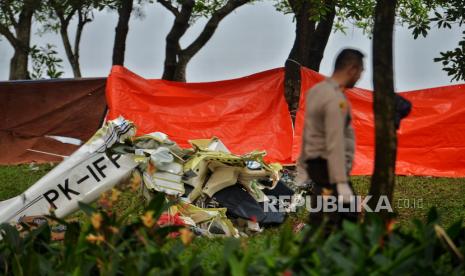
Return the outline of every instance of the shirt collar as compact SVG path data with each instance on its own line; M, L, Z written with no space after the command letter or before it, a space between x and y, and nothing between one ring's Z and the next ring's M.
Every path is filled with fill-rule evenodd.
M333 79L329 77L327 78L326 79L326 80L329 84L333 86L334 88L335 89L341 92L342 93L343 91L340 86L339 83L338 83Z

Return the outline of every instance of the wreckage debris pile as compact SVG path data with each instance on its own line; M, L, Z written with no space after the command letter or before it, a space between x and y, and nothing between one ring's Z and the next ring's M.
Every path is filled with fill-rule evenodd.
M291 204L297 197L281 178L282 166L278 163L268 163L264 161L265 151L255 151L239 156L230 152L218 138L190 140L191 148L187 149L181 148L164 133L156 132L136 137L136 128L132 122L120 117L106 123L94 136L71 155L19 196L0 202L0 223L8 222L14 224L18 224L27 217L50 215L50 209L57 218L63 218L78 210L80 202L89 204L97 200L102 194L131 177L131 184L139 187L148 200L159 194L163 194L166 200L173 203L166 214L166 218L173 218L192 228L198 234L208 236L230 236L239 237L241 233L260 232L263 226L283 223L286 213L279 210L265 212L265 204L277 196L285 195L289 199L286 203Z
M134 159L139 165L132 171L132 182L138 181L143 190L144 195L149 199L157 193L165 193L168 199L176 199L177 203L168 210L172 216L178 216L198 234L209 236L224 235L237 237L241 233L253 231L260 232L262 226L283 223L285 216L285 212L265 212L263 206L269 195L276 196L285 195L290 197L295 193L280 180L282 166L278 163L267 164L264 160L265 152L256 151L240 156L231 153L223 143L217 138L194 140L189 141L193 148L183 150L164 133L156 132L128 139L123 143L114 144L110 149L111 153L124 154L134 154Z

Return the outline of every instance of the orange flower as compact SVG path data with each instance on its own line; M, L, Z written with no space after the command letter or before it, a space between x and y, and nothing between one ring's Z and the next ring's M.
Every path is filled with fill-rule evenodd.
M154 221L153 216L154 212L152 211L147 211L142 217L141 215L141 219L143 223L146 227L151 228L155 223L155 219Z
M103 219L100 213L93 213L91 217L91 222L93 227L98 230L99 229L100 229L102 221L103 221Z
M138 190L141 184L141 180L142 181L140 173L138 171L134 171L134 173L132 175L130 182L130 186L132 191L135 192Z
M108 197L109 197L107 192L104 193L103 192L98 201L98 203L102 208L107 209L111 209L112 207L112 203L109 199Z
M395 227L396 223L397 222L393 219L389 219L391 220L387 221L386 226L386 230L388 234L391 234Z
M121 193L120 191L114 188L113 188L111 192L111 202L116 202L118 199Z
M116 234L120 233L119 232L119 229L113 226L109 226L108 229L111 233Z
M97 244L98 245L103 242L105 241L105 239L103 235L99 234L95 235L93 234L89 234L86 238L87 241L91 243Z
M186 245L190 244L192 242L194 235L189 229L185 228L179 230L180 236L180 238L183 244Z

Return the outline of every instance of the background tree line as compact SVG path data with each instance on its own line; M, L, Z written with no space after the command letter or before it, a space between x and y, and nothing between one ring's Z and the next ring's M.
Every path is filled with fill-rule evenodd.
M56 74L62 60L56 58L55 44L39 47L31 44L32 23L36 23L39 27L38 34L53 32L60 36L67 59L76 78L82 76L79 62L81 37L85 34L84 30L94 20L94 13L105 9L117 12L119 18L116 22L112 64L123 65L126 41L131 17L141 15L147 5L155 5L153 0L0 0L0 35L7 40L14 49L10 64L9 80L37 78L42 76L32 75L28 67L30 59L44 65L44 60L49 62L45 65L46 69L53 66L47 77L60 77ZM272 0L275 7L280 12L293 15L295 27L295 39L287 60L282 62L286 65L286 91L291 111L296 109L295 95L300 85L297 68L302 65L318 72L331 33L335 31L345 32L348 23L364 30L367 36L373 36L374 19L376 0ZM186 69L190 61L209 41L224 18L244 5L253 4L254 0L157 0L159 8L167 9L173 16L172 26L166 36L165 59L162 78L167 80L186 81ZM396 6L396 23L411 28L413 37L426 36L431 27L450 28L454 25L461 26L464 22L465 0L398 0ZM465 79L465 36L460 40L458 48L441 53L435 61L443 63L444 68L454 80ZM180 41L189 28L195 24L196 20L203 17L208 20L198 36L186 47L181 47ZM69 37L70 29L74 29L75 37Z

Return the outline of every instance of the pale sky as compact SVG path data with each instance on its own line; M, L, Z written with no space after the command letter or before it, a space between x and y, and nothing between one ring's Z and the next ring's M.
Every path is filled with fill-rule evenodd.
M255 4L243 6L223 20L213 37L205 47L191 60L187 70L187 79L192 82L207 81L236 78L265 70L283 66L292 46L295 34L291 15L284 15L276 11L270 2L260 2ZM451 84L450 79L441 68L441 64L433 62L433 58L439 56L439 52L455 48L462 32L459 27L452 30L432 30L428 37L414 40L409 29L397 26L395 34L395 73L396 87L398 91L414 90ZM145 5L145 18L131 18L127 45L125 65L134 72L146 78L160 78L163 70L165 38L173 22L173 16L158 4ZM107 76L110 70L115 27L117 20L116 12L103 11L95 14L95 20L86 26L82 37L80 58L83 77L100 77ZM364 75L358 84L359 87L372 89L371 52L371 41L359 30L349 27L347 34L337 33L331 35L321 67L321 73L331 74L335 54L344 47L353 47L362 50L367 56ZM72 77L72 72L64 53L61 38L55 34L48 34L40 37L34 32L32 43L41 46L50 43L57 45L64 64L65 77ZM0 46L0 80L8 80L9 62L13 52L7 41L1 37ZM193 40L207 20L198 21L182 40L183 45ZM74 37L74 25L72 25L70 37Z

